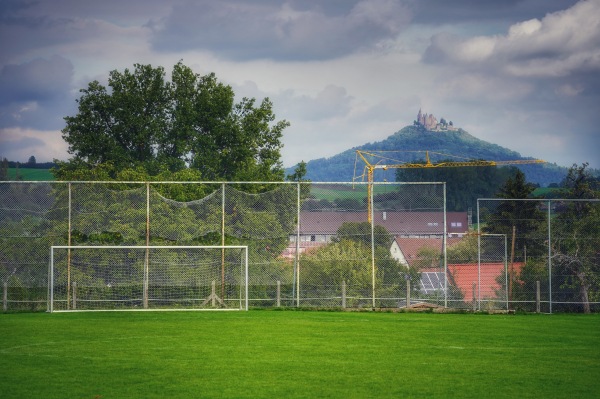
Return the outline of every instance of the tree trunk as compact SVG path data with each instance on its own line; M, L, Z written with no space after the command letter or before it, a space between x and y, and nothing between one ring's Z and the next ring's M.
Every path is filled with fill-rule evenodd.
M586 281L585 276L583 273L577 273L577 276L580 281L580 295L583 307L584 314L588 314L592 312L591 311L589 300L589 285Z

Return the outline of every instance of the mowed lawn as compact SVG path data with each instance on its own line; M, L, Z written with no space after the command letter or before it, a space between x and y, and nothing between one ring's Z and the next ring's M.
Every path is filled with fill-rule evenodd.
M600 315L501 315L283 311L256 310L247 312L120 312L0 314L0 397L5 398L378 398L432 397L497 398L596 398L600 393Z

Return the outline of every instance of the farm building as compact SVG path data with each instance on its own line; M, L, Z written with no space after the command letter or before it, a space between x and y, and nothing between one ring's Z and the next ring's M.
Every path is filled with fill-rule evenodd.
M474 298L497 298L506 277L506 265L502 262L491 262L487 261L479 264L475 262L467 263L449 263L447 268L448 276L448 284L461 292L464 302L471 302ZM426 259L427 249L431 253L436 253L441 255L443 247L442 237L434 238L423 238L419 239L402 237L397 237L391 245L390 250L392 257L408 267L420 267L420 288L422 293L430 293L437 290L443 291L445 286L444 275L438 259ZM462 237L448 237L447 242L448 248L461 241ZM515 274L520 273L523 263L514 263L513 268Z
M368 221L367 212L336 212L326 211L322 212L312 211L301 211L300 216L300 233L290 234L289 245L281 256L288 257L293 257L296 252L296 241L299 236L299 250L301 254L309 249L321 246L331 242L336 235L340 227L345 223L359 223ZM444 231L444 214L440 212L379 212L374 212L374 219L375 225L382 226L392 235L397 238L417 238L437 240L441 243ZM468 218L466 212L446 212L448 236L454 238L464 236L468 230Z
M401 212L379 211L374 213L374 223L385 228L391 234L396 237L411 237L420 238L441 237L444 232L444 214L440 212ZM339 228L345 223L350 222L354 223L367 222L367 212L320 212L302 211L300 215L300 242L306 241L328 243L336 235ZM466 212L447 212L447 231L449 236L464 236L468 230L468 220ZM295 242L296 234L290 235L290 241Z

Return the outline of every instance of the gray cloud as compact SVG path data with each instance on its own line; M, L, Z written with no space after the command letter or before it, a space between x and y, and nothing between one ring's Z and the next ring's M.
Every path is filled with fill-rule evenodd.
M438 34L432 37L430 46L423 56L424 62L445 67L439 78L439 93L445 98L467 102L484 100L486 104L495 104L505 109L533 113L538 111L555 112L573 118L573 123L581 127L598 125L600 116L592 110L600 101L600 21L597 17L600 13L600 0L584 0L568 9L547 15L541 19L532 19L513 24L505 34L462 38L455 35Z
M569 8L579 0L451 0L407 0L414 13L413 23L438 25L443 24L454 24L468 22L495 21L520 21L542 16L546 13L549 13Z
M95 34L91 32L90 26L84 26L83 21L61 17L58 18L46 15L42 16L19 15L17 16L6 16L0 19L0 46L3 50L0 54L0 61L5 61L10 60L12 56L25 52L50 46L67 43L71 43L81 39L87 34Z
M24 150L41 146L45 144L43 140L33 137L23 137L12 140L6 140L0 135L0 143L2 143L3 151L11 152Z
M0 106L13 102L42 101L48 101L63 96L70 86L70 82L73 75L73 65L65 58L58 56L54 56L49 59L42 59L38 58L26 63L18 65L12 64L5 65L0 72Z
M350 110L353 98L347 94L346 89L335 85L328 85L314 97L304 95L298 96L292 91L287 91L276 97L279 104L283 104L282 112L289 118L295 119L300 118L309 121L317 121L346 116Z
M60 132L56 131L44 131L15 128L10 128L6 129L0 128L0 158L7 157L9 160L25 162L31 155L35 156L38 162L49 162L56 158L63 159L64 155L67 151L67 146L61 137Z
M597 16L600 15L600 0L584 0L569 9L547 15L541 19L532 19L513 24L505 35L480 36L463 39L455 35L439 34L432 37L431 45L425 52L423 59L427 62L441 64L459 65L468 68L502 72L507 75L522 77L547 78L571 75L583 71L600 71L600 21Z
M237 60L260 59L309 60L330 59L346 55L385 39L393 38L408 24L410 13L400 0L386 0L354 1L351 8L330 6L326 9L318 6L329 2L310 3L292 2L287 3L266 1L258 2L235 1L221 2L204 0L189 2L174 6L170 15L166 18L153 24L154 35L153 44L156 49L167 52L195 49L200 50L210 50L224 57Z
M107 0L99 2L85 2L73 0L34 1L8 0L1 0L0 6L0 63L13 62L29 52L42 51L47 56L48 48L59 54L70 46L75 46L86 41L102 40L106 43L116 43L127 40L131 32L125 31L125 27L140 28L150 20L150 15L165 15L171 4L165 5L159 0L135 1L121 1Z
M15 126L21 126L41 128L56 128L62 125L62 118L72 105L70 105L73 100L70 93L73 70L73 66L69 60L59 56L54 56L49 59L38 58L22 64L7 64L0 71L0 127Z

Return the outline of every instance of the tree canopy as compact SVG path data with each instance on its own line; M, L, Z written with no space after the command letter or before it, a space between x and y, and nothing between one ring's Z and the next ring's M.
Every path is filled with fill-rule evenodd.
M452 168L429 168L397 169L396 174L396 181L403 182L446 182L447 190L447 207L448 211L465 211L470 207L474 208L478 198L486 198L493 197L503 183L519 170L514 167L454 167Z
M397 295L398 290L405 292L407 277L414 281L420 281L417 268L410 269L405 265L401 264L391 256L390 247L393 237L383 226L374 226L373 234L375 241L372 247L371 242L372 233L370 222L346 222L339 227L336 233L336 237L329 243L306 252L302 257L301 264L302 280L306 286L312 286L315 291L321 290L326 291L341 285L343 281L348 282L347 293L349 297L366 298L370 297L373 281L372 258L373 254L376 260L375 271L375 284L379 293L383 297ZM413 289L418 291L418 286Z
M54 172L57 178L64 180L118 178L126 170L134 170L148 177L168 175L190 169L194 178L210 181L222 180L241 181L281 181L284 177L284 170L280 161L281 139L283 131L289 124L286 120L275 121L272 102L266 97L259 105L255 99L244 98L236 103L233 89L217 80L214 73L202 76L194 72L180 61L173 68L170 82L165 79L165 69L136 63L134 70L110 71L107 88L97 81L89 83L78 100L78 114L65 117L66 125L62 133L73 157L65 162L58 161Z
M518 277L514 281L515 299L523 304L527 301L532 301L533 290L530 289L536 281L550 279L548 273L552 273L551 284L552 296L559 310L572 310L573 303L584 312L589 313L600 297L600 283L597 276L600 271L600 255L599 249L600 225L600 193L597 179L587 169L588 164L580 165L574 165L570 168L561 188L561 197L548 204L553 215L543 216L537 208L542 203L520 202L516 207L510 200L502 201L508 206L498 207L497 215L503 215L505 229L512 225L516 226L517 235L516 245L517 249L520 242L528 244L527 258L520 258L526 262ZM527 188L517 180L508 183L502 190L506 197ZM503 223L489 223L488 228L503 229Z
M563 184L566 197L574 200L566 203L564 208L560 210L553 224L552 256L555 269L562 275L570 277L558 288L572 290L581 302L585 313L591 313L591 302L597 302L600 298L600 283L597 278L600 271L600 253L599 249L600 225L600 205L597 201L600 197L598 181L587 169L588 164L584 163L580 166L575 164L570 168Z
M517 261L524 260L525 250L531 255L543 254L544 248L543 244L534 233L540 229L545 217L539 208L539 203L532 201L522 201L526 199L530 199L535 189L534 185L526 182L524 173L517 169L514 177L510 177L498 191L495 197L506 199L499 204L489 217L483 229L485 233L504 234L511 239L514 231L515 237L515 252Z

